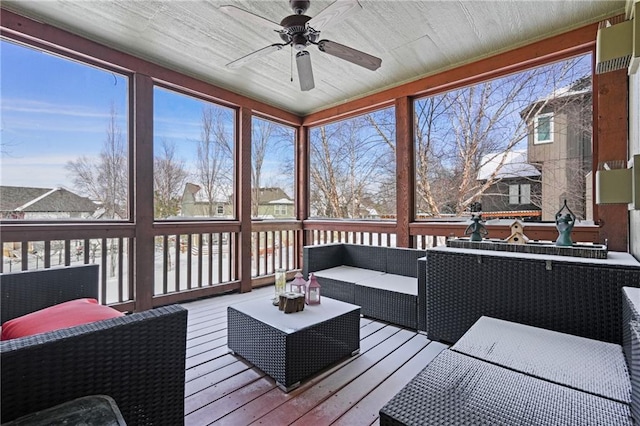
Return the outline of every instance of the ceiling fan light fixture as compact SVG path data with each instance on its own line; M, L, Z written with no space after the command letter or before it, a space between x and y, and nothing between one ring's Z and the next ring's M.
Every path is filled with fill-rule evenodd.
M307 91L312 89L315 87L312 68L310 55L308 51L301 51L296 54L296 62L298 74L300 85L301 91Z

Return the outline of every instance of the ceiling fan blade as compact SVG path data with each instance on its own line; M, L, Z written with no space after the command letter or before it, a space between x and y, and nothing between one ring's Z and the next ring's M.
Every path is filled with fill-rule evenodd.
M284 46L284 44L274 44L248 54L225 65L231 69L235 69L240 67L253 60L264 56L275 51L281 50Z
M308 51L301 51L296 54L296 62L301 91L307 91L312 89L315 87L314 82L310 55Z
M332 25L337 23L346 18L355 12L359 11L362 7L357 0L336 0L336 1L321 11L308 22L307 25L317 31L321 31L331 24Z
M368 69L374 71L380 67L382 61L381 59L363 52L335 42L327 40L322 40L317 43L319 50Z
M279 32L283 30L283 28L280 24L267 19L231 5L224 5L220 6L220 10L228 14L241 20L249 26L258 25L274 31Z

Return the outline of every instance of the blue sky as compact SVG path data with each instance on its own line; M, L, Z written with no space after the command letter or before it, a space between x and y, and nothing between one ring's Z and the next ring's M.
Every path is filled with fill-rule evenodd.
M73 190L72 180L64 165L84 155L93 159L99 155L107 135L106 131L112 105L116 110L119 126L125 136L127 129L127 112L128 78L119 74L79 63L44 52L3 40L0 44L0 116L1 122L0 145L0 184L15 186L51 187L62 186ZM205 101L157 87L154 91L154 142L157 147L165 139L176 146L176 155L188 165L195 158L200 134L202 109ZM280 175L281 158L266 158L264 175ZM233 116L231 110L228 116L230 137L233 127Z
M47 187L61 186L70 187L70 181L64 168L65 163L82 155L92 157L99 153L106 135L106 124L109 118L112 102L119 117L119 126L126 132L127 94L127 79L117 74L103 71L8 42L0 41L1 99L1 127L0 182L4 185Z

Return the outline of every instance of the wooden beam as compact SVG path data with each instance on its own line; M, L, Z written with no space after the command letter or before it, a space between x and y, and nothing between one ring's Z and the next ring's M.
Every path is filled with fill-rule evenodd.
M408 97L397 98L395 103L396 135L396 247L413 247L413 240L409 230L409 224L414 220L415 212L415 191L413 191L415 179L415 168L413 126L413 101Z

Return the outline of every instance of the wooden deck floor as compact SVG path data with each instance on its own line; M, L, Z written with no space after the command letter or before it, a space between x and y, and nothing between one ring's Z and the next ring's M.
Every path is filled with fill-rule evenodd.
M267 298L273 293L273 287L266 287L244 294L226 295L184 304L189 311L187 344L185 402L185 426L196 426L213 424L238 426L251 424L260 425L370 425L379 423L378 410L446 346L429 340L424 335L395 326L365 318L361 319L360 329L361 347L359 354L341 361L302 383L300 387L287 394L277 387L272 379L240 357L228 353L226 308L232 304L255 297Z

